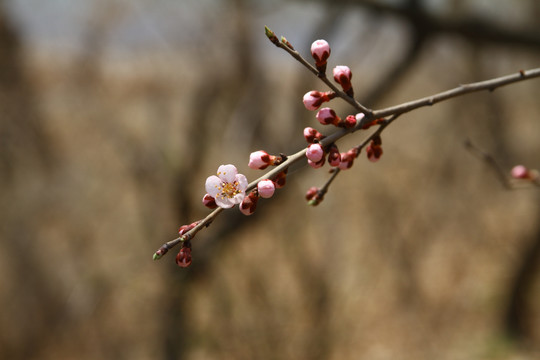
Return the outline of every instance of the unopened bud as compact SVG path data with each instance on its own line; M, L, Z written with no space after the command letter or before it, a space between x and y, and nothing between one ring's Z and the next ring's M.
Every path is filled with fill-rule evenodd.
M303 103L307 110L316 110L325 102L329 101L335 97L335 93L331 91L327 92L322 92L313 90L306 93L303 98Z
M275 159L276 161L276 156L270 155L265 151L261 150L259 150L251 153L248 165L250 168L255 169L261 170L264 169L270 165L274 165Z
M205 194L202 200L204 206L208 207L209 209L213 209L217 208L217 205L214 198L208 194Z
M185 268L191 265L192 261L191 248L191 244L189 241L185 241L184 243L183 241L182 247L176 257L176 261L177 265L183 268Z
M276 188L281 188L285 186L286 182L286 178L287 170L289 169L285 169L285 170L276 175L276 176L273 180Z
M319 110L316 116L317 119L321 124L326 125L331 124L338 125L341 120L336 114L334 110L328 107L326 107Z
M264 198L268 198L272 197L275 191L275 185L273 181L268 179L264 180L261 180L257 185L257 189L260 196L260 197Z
M245 215L248 216L254 213L256 209L256 206L258 201L258 197L257 192L253 191L247 195L244 199L239 206L240 211Z
M512 168L511 173L512 178L517 179L529 179L530 177L530 173L528 168L522 165L517 165Z
M323 137L323 135L315 129L310 127L306 127L303 133L305 138L308 143L313 143L316 141L314 140L320 141Z
M327 59L329 58L331 51L330 47L327 41L323 40L317 40L311 44L311 53L315 61L316 66L320 73L324 73L326 69Z
M316 143L309 145L306 151L306 157L313 162L316 163L320 162L320 161L324 156L324 151L322 147L319 143Z
M336 66L333 70L334 80L341 85L342 88L344 92L348 94L350 96L354 96L351 83L352 73L349 67L340 65L341 66Z
M341 160L339 165L339 169L344 170L351 168L357 155L357 150L354 148L344 153L341 153Z
M339 166L339 165L341 161L341 155L338 148L335 144L333 144L329 147L328 158L327 156L328 160L330 166L335 167Z
M318 187L311 187L306 193L305 197L308 202L309 205L315 206L319 204L323 199L323 195Z

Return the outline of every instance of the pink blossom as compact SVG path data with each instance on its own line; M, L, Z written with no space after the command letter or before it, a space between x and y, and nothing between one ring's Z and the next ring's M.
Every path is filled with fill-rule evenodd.
M263 198L268 198L272 197L275 191L275 186L274 182L268 179L266 179L259 182L258 181L257 187L259 195Z
M322 159L324 155L324 151L322 147L319 143L316 143L309 145L306 152L306 157L310 160L315 163L319 162Z
M251 152L248 166L253 169L257 169L261 170L266 168L267 167L272 164L272 156L270 155L266 152L262 150Z
M328 58L329 58L331 51L330 47L327 41L323 40L317 40L312 43L311 48L311 53L313 57L315 60L317 67L319 67L325 64L326 64Z
M215 199L216 204L220 207L225 208L230 208L237 204L241 203L245 196L245 192L248 185L247 178L242 174L238 174L237 168L233 165L229 164L227 165L222 165L218 168L217 175L209 176L206 180L205 186L207 194Z

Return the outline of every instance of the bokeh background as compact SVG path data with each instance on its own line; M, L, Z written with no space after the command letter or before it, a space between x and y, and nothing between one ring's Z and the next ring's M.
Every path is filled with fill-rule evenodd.
M181 270L174 262L175 251L156 262L151 255L162 243L176 237L179 226L204 217L208 212L201 204L205 180L220 164L233 163L252 180L261 174L247 167L248 153L262 148L272 153L293 153L305 146L301 130L306 126L321 127L300 100L311 89L327 90L314 76L264 37L264 24L287 39L307 58L311 42L322 37L332 45L331 66L346 64L352 69L357 99L374 109L389 106L469 83L540 65L540 4L537 0L267 1L231 0L1 0L0 13L0 359L540 359L540 199L538 189L505 190L491 168L464 148L465 139L492 155L507 172L515 164L540 167L540 80L533 80L448 101L404 115L383 133L384 156L377 164L360 157L351 170L341 173L319 207L307 207L303 194L311 186L322 186L330 174L304 166L290 171L287 186L272 199L260 202L256 213L248 218L233 210L225 212L193 241L193 266ZM338 143L342 151L358 144L366 136L358 133ZM331 104L343 117L352 110L338 99Z

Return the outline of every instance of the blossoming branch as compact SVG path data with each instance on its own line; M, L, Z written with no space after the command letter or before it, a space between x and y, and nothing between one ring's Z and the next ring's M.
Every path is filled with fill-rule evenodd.
M312 187L308 189L305 197L309 205L317 205L321 203L332 182L340 172L351 168L364 149L368 161L377 162L383 154L382 137L383 130L404 113L469 93L485 90L492 91L499 87L540 76L540 68L525 71L521 70L515 74L460 86L440 93L387 108L376 110L369 109L354 98L353 77L351 69L345 65L337 65L332 70L333 82L325 76L331 52L330 46L326 40L315 40L311 46L311 55L314 60L314 65L301 56L283 36L280 41L269 28L265 27L266 36L273 44L287 52L321 80L330 90L326 91L312 90L306 93L302 100L306 110L317 111L315 118L320 125L335 130L326 135L311 127L306 127L302 133L308 145L292 155L272 155L263 150L253 151L249 157L248 166L253 169L262 170L272 168L259 178L251 182L231 164L219 166L216 174L208 176L204 187L206 192L202 199L202 203L213 211L204 218L179 228L179 237L164 244L154 253L154 260L159 259L175 246L181 243L181 247L176 257L176 263L181 267L188 267L192 262L191 241L202 228L209 226L222 211L237 206L244 215L250 215L255 212L260 198L271 198L276 190L285 187L288 167L297 162L304 161L313 168L320 168L327 164L330 168L331 177L322 187ZM341 138L357 131L365 131L373 127L377 128L363 142L343 152L339 150L337 143ZM538 171L529 169L523 166L515 166L510 175L513 179L538 184L540 183ZM332 101L338 97L350 104L354 111L341 117L331 108L323 105Z

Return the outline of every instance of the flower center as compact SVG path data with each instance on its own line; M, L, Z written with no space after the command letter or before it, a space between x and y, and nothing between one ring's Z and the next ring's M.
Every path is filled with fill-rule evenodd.
M220 194L224 199L226 197L231 198L240 193L240 192L237 187L238 187L238 182L236 181L232 183L222 183L220 187L219 186Z

